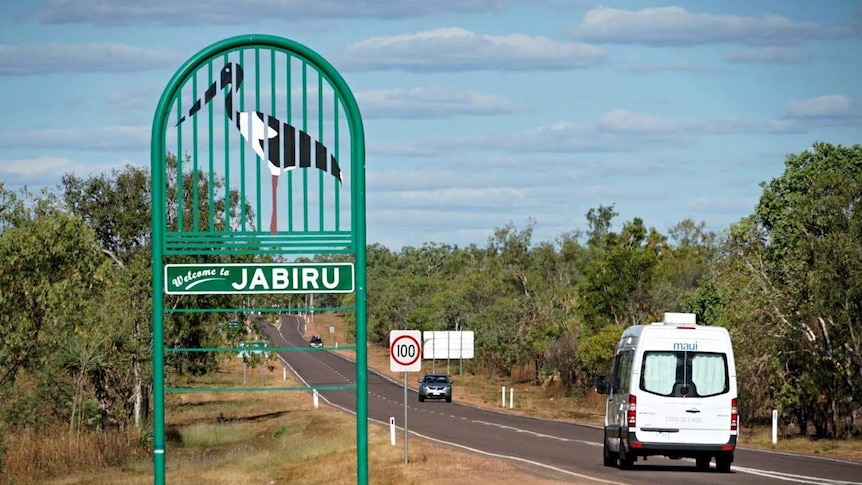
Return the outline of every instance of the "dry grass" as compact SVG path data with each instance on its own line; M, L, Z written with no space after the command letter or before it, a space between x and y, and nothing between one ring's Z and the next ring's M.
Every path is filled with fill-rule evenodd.
M356 462L355 417L324 407L314 409L309 394L296 392L248 392L234 393L200 392L172 395L166 414L169 440L166 447L166 476L168 483L247 484L356 484ZM539 478L507 463L432 445L415 438L409 441L409 463L404 463L403 443L399 434L396 446L389 445L389 429L374 425L369 428L368 465L370 483L408 485L426 483L432 474L442 483L463 483L467 480L479 483L554 485L562 482ZM10 484L80 485L151 484L153 480L151 457L134 455L121 463L88 466L68 466L53 474L7 475ZM242 377L242 367L238 361L227 361L221 367L221 372L207 383L230 384ZM297 385L290 380L283 382L281 369L266 374L267 386ZM59 435L42 438L42 444L53 441L60 448ZM40 470L46 470L47 464L41 463Z
M80 434L70 434L67 429L57 429L51 432L38 432L26 429L12 434L5 439L8 449L3 457L5 477L16 477L10 483L37 483L40 479L53 476L59 477L84 470L94 470L120 466L131 459L147 457L147 453L139 447L141 436L136 432L111 431L102 433L86 432Z
M816 439L797 436L778 436L777 443L773 445L771 439L771 429L766 427L742 428L740 432L740 446L752 448L795 453L800 453L858 462L862 462L862 448L858 440L844 440Z

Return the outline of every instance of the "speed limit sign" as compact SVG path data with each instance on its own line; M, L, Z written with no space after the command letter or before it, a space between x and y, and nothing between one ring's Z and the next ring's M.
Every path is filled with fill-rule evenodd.
M403 331L405 330L394 330L390 332L390 370L394 372L418 372L422 370L421 361L422 354L421 347L421 331L416 330Z

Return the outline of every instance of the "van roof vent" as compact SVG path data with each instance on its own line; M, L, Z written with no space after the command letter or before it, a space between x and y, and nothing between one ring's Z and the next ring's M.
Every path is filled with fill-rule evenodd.
M696 315L693 313L674 313L668 312L664 314L662 323L666 325L692 325L696 324Z

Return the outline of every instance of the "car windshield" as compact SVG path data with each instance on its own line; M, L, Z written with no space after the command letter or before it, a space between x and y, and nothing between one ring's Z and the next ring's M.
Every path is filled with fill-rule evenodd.
M447 383L448 381L447 377L445 376L426 376L424 379L425 382L434 383Z

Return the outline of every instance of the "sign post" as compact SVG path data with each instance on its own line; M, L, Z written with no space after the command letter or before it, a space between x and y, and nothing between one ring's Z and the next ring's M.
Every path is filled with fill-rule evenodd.
M408 464L408 429L407 425L408 393L407 376L409 372L419 372L422 368L422 361L421 331L404 331L394 330L390 332L390 370L394 372L404 371L404 462Z
M166 387L164 366L166 352L219 351L224 349L165 348L165 326L172 314L186 312L203 313L285 311L277 307L212 308L196 295L302 293L309 295L307 307L286 310L312 315L314 293L355 293L354 303L342 308L355 314L356 360L355 391L356 395L357 485L368 484L366 240L365 135L358 104L342 75L316 52L294 41L272 35L250 34L223 39L201 50L179 67L162 92L153 118L151 138L153 397L153 465L155 485L165 485L165 392L187 392L187 388ZM287 261L321 255L352 263L291 264ZM230 298L225 306L236 306L240 298ZM197 260L198 264L174 264Z

